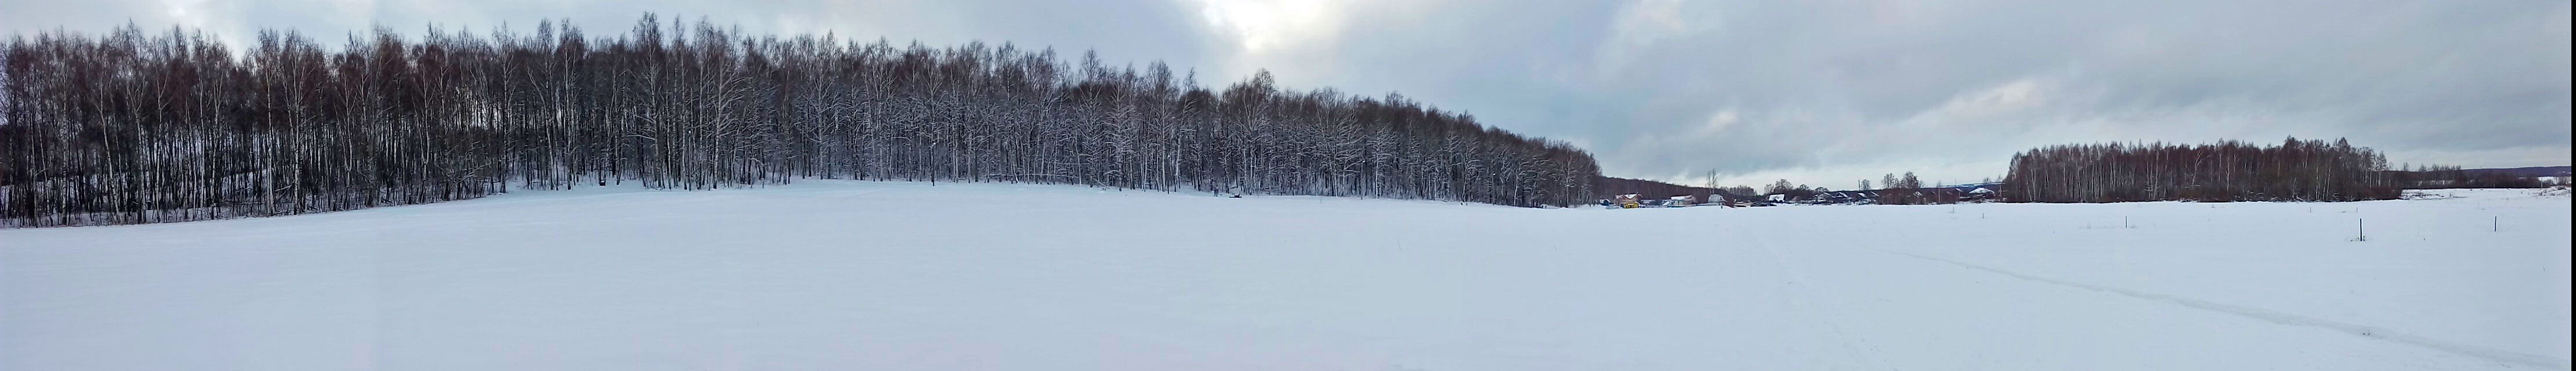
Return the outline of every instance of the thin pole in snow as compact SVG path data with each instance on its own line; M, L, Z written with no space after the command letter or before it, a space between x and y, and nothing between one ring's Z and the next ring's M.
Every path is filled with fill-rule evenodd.
M2500 231L2500 216L2491 216L2491 232Z
M2367 241L2365 232L2364 231L2364 220L2357 218L2356 221L2356 228L2357 236L2354 241Z

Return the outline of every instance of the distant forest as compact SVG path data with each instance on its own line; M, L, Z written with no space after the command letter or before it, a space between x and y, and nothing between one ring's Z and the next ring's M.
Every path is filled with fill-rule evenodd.
M2392 170L2390 174L2411 189L2488 188L2541 188L2551 186L2543 177L2567 176L2566 167L2539 167L2496 169L2476 169L2464 170L2457 166L2446 166L2434 165L2414 167L2402 171Z
M1651 198L1660 198L1684 195L1703 197L1716 193L1717 189L1679 185L1657 181L1602 176L1594 179L1592 187L1594 199L1608 199L1618 195L1635 194Z
M145 223L306 213L466 199L507 191L636 182L651 188L694 189L781 184L797 178L1052 183L1169 191L1436 199L1527 206L1587 203L1598 167L1592 155L1569 145L1479 125L1470 114L1439 110L1394 94L1362 98L1327 89L1301 91L1279 88L1266 71L1221 88L1206 87L1158 62L1143 67L1106 65L1088 51L1069 64L1052 50L972 43L944 48L837 39L826 35L752 35L707 24L664 24L648 13L625 34L594 38L567 23L541 22L530 35L501 29L484 36L432 29L416 40L379 29L332 51L293 31L263 31L242 56L194 31L145 32L131 25L97 37L57 32L12 37L0 59L0 225L39 226Z
M2384 155L2366 147L2354 147L2341 138L2331 142L2291 138L2276 146L2260 146L2244 142L2224 141L2215 144L2185 145L2163 143L2066 145L2035 149L2014 155L2002 191L2008 200L2019 202L2112 202L2172 200L2223 201L2348 201L2398 198L2406 184L2390 170Z

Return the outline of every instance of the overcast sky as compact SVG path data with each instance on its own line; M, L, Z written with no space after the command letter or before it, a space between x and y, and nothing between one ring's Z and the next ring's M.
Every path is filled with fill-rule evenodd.
M2392 161L2492 168L2570 164L2570 1L1925 1L1407 1L1008 1L986 0L840 1L315 0L311 1L149 0L0 0L0 25L17 34L56 28L93 33L132 21L148 29L179 25L201 28L231 42L250 40L258 28L294 28L335 45L344 33L380 24L415 38L427 24L484 31L505 23L525 32L541 18L570 18L596 37L625 31L643 11L779 34L811 32L946 45L972 40L1053 47L1068 54L1091 48L1108 61L1162 61L1198 70L1202 84L1228 84L1264 67L1290 88L1332 87L1367 96L1392 91L1446 109L1470 112L1487 125L1572 142L1597 154L1606 174L1700 184L1714 170L1725 185L1758 184L1781 178L1840 190L1888 172L1916 171L1929 182L1969 182L2003 175L2010 154L2037 146L2078 142L2250 140L2342 137L2386 152Z

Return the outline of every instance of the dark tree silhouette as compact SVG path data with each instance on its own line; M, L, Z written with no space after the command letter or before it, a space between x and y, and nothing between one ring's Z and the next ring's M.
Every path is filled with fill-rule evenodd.
M1882 182L1886 189L1879 190L1877 202L1881 204L1896 205L1905 205L1943 203L1954 203L1955 199L1943 200L1933 194L1926 193L1939 191L1925 189L1916 175L1910 171L1904 173L1900 176L1896 174L1889 174L1884 176Z
M1595 177L1591 188L1596 199L1607 199L1616 195L1635 194L1650 198L1662 198L1686 195L1701 199L1706 199L1716 192L1716 188L1694 187L1649 180L1611 177Z
M242 56L192 30L149 34L131 25L98 37L56 32L11 38L0 59L0 226L48 226L145 223L321 212L472 198L506 191L636 182L652 188L691 189L779 184L798 178L1053 183L1170 191L1285 194L1454 200L1524 206L1587 202L1598 167L1590 154L1564 143L1511 133L1392 94L1378 98L1280 88L1266 71L1222 88L1205 87L1164 65L1110 66L1089 53L1069 66L1052 50L974 43L944 48L838 39L830 35L754 36L704 23L667 25L648 13L626 34L594 39L568 23L542 22L532 35L502 29L480 36L431 28L418 40L383 31L352 36L335 52L293 31L268 31Z
M2457 166L2427 165L2403 170L2390 170L2387 174L2399 184L2411 189L2499 188L2545 188L2551 185L2538 177L2502 171L2488 171L2464 170Z
M2112 202L2170 200L2231 201L2347 201L2397 198L2402 187L2384 172L2389 169L2384 157L2368 147L2355 147L2340 139L2330 142L2290 138L2278 146L2264 147L2237 141L2224 141L2209 145L2141 144L2105 144L2053 146L2015 154L2003 188L2003 198L2019 202Z

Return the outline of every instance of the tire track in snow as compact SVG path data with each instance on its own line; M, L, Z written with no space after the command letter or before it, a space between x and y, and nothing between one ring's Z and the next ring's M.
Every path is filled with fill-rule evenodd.
M1876 251L1945 263L1970 269L1994 273L2030 281L2046 283L2163 302L2194 308L2230 314L2285 325L2315 327L2343 332L2359 336L2438 350L2505 363L2565 370L2570 368L2569 361L2550 357L2445 341L2407 334L2376 327L2334 321L2257 308L2225 304L2184 297L2067 281L2035 276L1979 265L1909 253L1869 248Z

